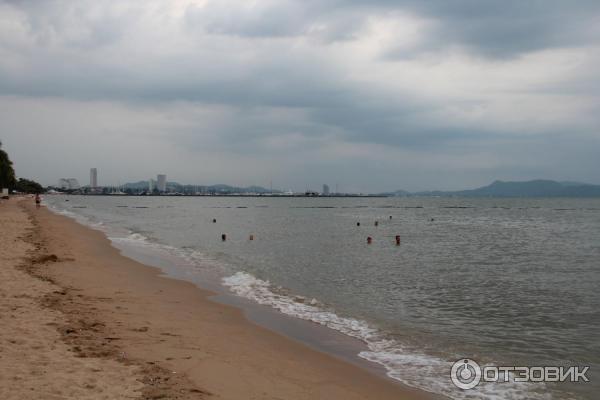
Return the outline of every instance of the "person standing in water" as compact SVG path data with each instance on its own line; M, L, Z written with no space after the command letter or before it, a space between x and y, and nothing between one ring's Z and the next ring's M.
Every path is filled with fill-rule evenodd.
M36 207L39 208L41 203L41 198L39 194L39 193L35 195L35 199Z

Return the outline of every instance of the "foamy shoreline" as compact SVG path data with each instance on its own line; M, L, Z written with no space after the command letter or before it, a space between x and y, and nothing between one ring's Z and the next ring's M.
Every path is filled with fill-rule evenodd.
M501 386L483 385L477 390L465 393L453 386L448 375L452 362L430 355L424 354L417 349L407 347L370 325L364 321L338 315L335 311L328 307L324 307L318 300L279 290L268 282L242 271L223 275L208 285L205 279L195 279L193 273L187 274L174 270L170 264L177 263L179 259L186 259L190 264L182 267L193 268L195 264L211 261L179 248L157 243L138 232L110 232L110 227L87 220L78 214L64 210L60 212L105 233L115 246L134 260L161 268L169 276L191 282L205 289L223 291L222 284L235 294L254 303L269 307L285 315L318 324L340 334L361 341L360 345L345 346L340 350L339 346L327 346L333 341L342 341L346 339L327 334L328 339L320 340L319 333L307 334L303 332L299 334L296 330L311 330L313 325L289 324L289 320L271 315L250 318L256 323L332 355L346 360L412 387L458 399L465 398L484 399L492 397L497 398L532 398L540 393L529 393L528 385L506 384ZM265 309L234 300L229 297L224 303L233 305L252 315L257 313L266 314ZM161 252L173 257L161 259Z
M250 397L299 399L330 398L356 399L361 398L431 398L427 394L394 384L354 366L313 350L248 322L239 310L207 300L211 293L204 291L189 283L161 277L159 271L121 256L104 235L47 211L31 209L49 250L61 261L50 265L47 272L58 284L68 287L89 298L95 309L95 316L112 330L111 337L119 337L117 343L130 362L143 364L149 362L183 376L202 391L214 393L223 398L246 398ZM198 395L189 398L203 398Z
M80 214L56 208L48 209L73 219L79 223L101 232L126 256L136 261L159 268L168 276L194 283L203 289L217 290L225 304L231 304L245 311L266 312L264 308L259 308L228 298L231 293L261 306L267 306L287 316L320 325L332 331L324 341L321 337L323 331L311 332L315 328L310 324L295 326L296 329L303 329L308 331L298 335L280 327L288 321L272 315L253 320L262 326L309 345L316 345L319 349L336 357L342 358L382 376L412 387L445 396L460 395L459 391L448 382L441 382L439 377L432 375L421 375L418 371L435 366L445 378L445 371L451 369L451 363L441 359L405 349L398 343L364 321L337 315L334 310L323 307L317 299L304 297L290 293L282 294L267 281L261 280L246 272L240 271L230 276L226 275L220 278L211 277L213 282L209 283L201 277L197 279L192 275L181 274L181 270L174 269L171 264L183 260L190 264L182 267L192 267L196 263L205 261L204 257L198 257L196 250L191 253L175 247L150 241L150 239L138 232L116 232L101 222L94 222ZM342 335L357 341L357 343L343 346L343 350L325 343L333 340L348 341L336 335ZM405 373L410 370L417 371L416 373Z

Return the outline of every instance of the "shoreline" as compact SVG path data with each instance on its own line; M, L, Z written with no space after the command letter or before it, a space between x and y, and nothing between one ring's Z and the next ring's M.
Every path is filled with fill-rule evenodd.
M62 312L75 306L62 304L65 297L84 296L95 317L111 332L100 340L118 348L110 358L121 353L122 359L135 365L150 365L158 370L171 372L170 382L180 381L165 389L169 398L202 398L207 397L221 398L350 399L374 398L381 399L419 399L434 398L430 394L378 376L353 364L317 350L249 320L242 310L213 298L215 294L188 282L165 276L158 268L137 262L121 254L103 233L84 226L68 218L14 199L1 205L25 210L32 216L39 246L56 259L43 263L45 276L68 293L57 297L54 307ZM19 202L25 207L16 207Z
M251 323L309 347L315 350L345 361L368 371L385 380L389 380L394 383L409 387L388 375L388 370L381 364L367 360L359 356L360 351L368 351L368 346L361 340L324 325L307 320L297 316L286 314L268 305L261 304L253 300L235 294L230 291L220 282L212 280L208 281L193 275L186 275L181 271L173 271L172 264L182 262L177 256L170 254L160 254L161 250L139 248L138 246L111 240L111 245L119 250L123 256L148 266L159 268L161 277L192 283L200 289L209 292L207 300L238 309L243 313L243 317ZM178 269L188 267L185 262Z

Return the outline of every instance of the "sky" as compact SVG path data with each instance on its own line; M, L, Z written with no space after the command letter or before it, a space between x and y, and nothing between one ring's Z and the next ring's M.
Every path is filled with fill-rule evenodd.
M91 166L98 168L99 185L115 185L167 174L169 181L194 184L268 185L284 190L319 190L324 182L342 191L370 193L395 190L460 189L478 187L496 180L552 179L600 183L600 2L596 0L405 0L265 0L71 1L49 0L0 0L0 141L13 160L17 174L50 185L62 177L73 177L87 185Z

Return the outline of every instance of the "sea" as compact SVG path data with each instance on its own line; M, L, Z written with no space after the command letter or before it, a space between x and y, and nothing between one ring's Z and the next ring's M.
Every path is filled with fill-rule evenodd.
M290 336L295 320L332 332L323 343L311 343L321 350L339 353L406 385L455 399L597 399L600 387L600 199L451 198L283 197L92 196L50 195L43 200L50 209L106 233L114 245L131 257L160 266L166 274L221 293L221 299L240 299L239 304L252 304L254 315L282 314L282 321L268 327ZM472 390L459 389L450 378L454 362L468 358L482 367L578 367L590 382L516 382L511 372L500 382L483 381ZM335 337L359 343L339 350Z

